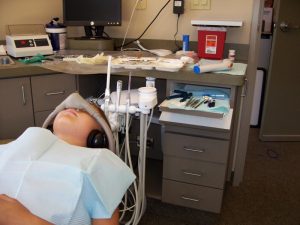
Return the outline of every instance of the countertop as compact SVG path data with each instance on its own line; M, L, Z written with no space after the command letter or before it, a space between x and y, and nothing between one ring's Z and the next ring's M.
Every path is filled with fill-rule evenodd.
M92 56L102 52L93 51L71 50L65 50L57 53L53 56L49 56L55 59L54 60L36 64L24 64L14 59L15 64L9 65L0 65L0 79L12 78L28 76L43 75L62 73L81 75L100 74L106 74L107 69L107 65L94 65L78 64L74 62L64 62L58 58L61 56L72 55L80 55L82 54ZM191 66L185 66L177 72L170 72L154 70L140 70L112 69L110 74L128 76L130 70L133 76L144 77L151 76L157 78L174 80L186 82L198 82L210 84L217 84L237 86L242 86L244 83L245 75L235 75L211 73L206 73L198 75L191 70ZM149 54L138 52L124 52L113 51L109 52L104 52L105 55L120 56L120 55L135 56L149 56Z

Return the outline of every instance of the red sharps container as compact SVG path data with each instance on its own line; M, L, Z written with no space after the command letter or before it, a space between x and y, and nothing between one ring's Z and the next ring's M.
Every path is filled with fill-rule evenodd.
M198 54L199 58L214 59L222 59L223 57L224 46L226 37L226 31L227 31L225 27L199 27L198 30Z

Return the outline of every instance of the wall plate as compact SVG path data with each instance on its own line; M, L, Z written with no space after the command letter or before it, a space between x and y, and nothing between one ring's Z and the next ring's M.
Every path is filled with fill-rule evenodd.
M141 10L143 10L147 8L147 0L139 0L139 4L138 2L137 7L136 9Z
M191 0L191 9L196 10L210 10L211 8L211 0Z

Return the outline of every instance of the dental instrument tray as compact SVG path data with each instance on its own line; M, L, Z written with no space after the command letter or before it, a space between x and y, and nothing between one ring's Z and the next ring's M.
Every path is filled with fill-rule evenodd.
M195 85L177 84L174 89L171 93L159 106L160 110L163 111L178 113L183 114L201 116L213 118L222 118L229 113L230 109L230 91L226 89L214 87L199 86Z
M166 58L146 57L120 57L112 60L112 68L119 68L132 69L153 70L155 69L161 71L175 72L180 70L184 65L184 64L181 60L177 59Z

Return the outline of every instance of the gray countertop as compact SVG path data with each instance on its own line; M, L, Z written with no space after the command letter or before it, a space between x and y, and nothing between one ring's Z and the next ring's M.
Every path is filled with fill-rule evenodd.
M74 62L64 62L58 59L59 56L72 55L79 55L81 54L93 56L102 52L90 51L74 51L66 50L60 52L53 56L50 56L55 60L43 63L26 65L15 60L15 64L9 65L0 65L0 79L22 77L26 76L43 75L62 73L81 75L100 74L106 74L107 69L106 65L92 65L78 64ZM190 68L185 66L177 72L170 72L154 70L131 70L133 76L143 77L150 76L157 78L175 80L185 82L199 82L209 84L229 85L236 86L242 86L244 82L245 76L223 74L211 73L206 73L199 75L195 74ZM121 75L128 76L130 70L122 69L112 69L111 73L115 75ZM123 55L134 56L141 56L141 52L122 52ZM105 55L119 56L121 52L105 52Z

